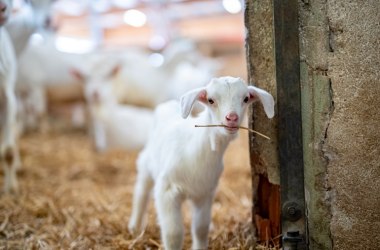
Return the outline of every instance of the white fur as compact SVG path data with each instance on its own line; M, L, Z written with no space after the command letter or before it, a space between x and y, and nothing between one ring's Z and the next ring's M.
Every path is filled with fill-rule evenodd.
M38 74L35 68L46 70L37 60L35 56L30 57L29 60L25 60L24 52L28 47L29 41L32 34L38 31L45 31L47 27L50 16L50 11L53 0L30 0L23 3L20 9L16 12L5 26L11 38L18 62L18 69L16 85L16 92L18 104L18 118L17 123L19 132L21 133L25 130L37 128L41 119L45 112L46 108L46 100L44 88L39 84L29 84L32 80L34 75ZM52 55L50 55L49 60L51 62Z
M40 29L46 28L47 23L50 17L50 8L53 0L30 0L23 4L21 9L17 12L16 12L5 26L12 40L14 46L15 52L17 57L19 57L27 46L31 35Z
M139 156L137 163L138 173L133 202L133 209L129 224L130 231L135 233L141 231L143 227L143 220L151 190L154 186L154 195L159 224L165 249L170 250L182 249L183 233L183 227L181 211L181 205L185 199L189 199L193 205L192 233L193 249L207 249L209 224L211 220L211 206L219 178L223 170L223 155L230 141L236 137L239 126L243 118L247 105L257 100L261 101L268 117L274 117L274 101L272 96L267 92L252 86L247 87L240 78L226 77L214 78L206 87L190 91L183 95L180 102L172 101L159 105L155 113L155 127L147 144ZM196 117L188 117L196 100L207 108ZM198 125L216 124L223 124L229 126L229 130L223 127L211 128L194 128ZM208 103L211 98L213 104Z
M47 114L47 100L54 102L65 102L73 100L83 100L82 87L82 82L71 75L71 68L85 67L87 57L82 55L77 55L66 53L59 51L55 48L55 36L44 36L44 40L39 43L30 43L19 58L19 64L18 77L16 87L20 102L20 121L23 130L37 129L40 125L41 120Z
M102 151L112 148L120 148L130 150L137 150L142 148L146 144L153 120L153 111L143 108L127 105L119 104L116 97L113 92L111 80L117 73L117 67L111 70L111 73L107 72L102 72L102 69L108 69L102 63L102 67L93 69L90 74L79 76L86 78L85 93L85 97L88 104L91 118L92 133L96 149Z
M5 105L6 107L4 123L2 125L3 127L3 131L0 150L0 156L4 170L4 174L5 178L4 183L4 191L7 193L11 191L17 192L18 188L16 173L16 169L20 164L19 153L17 145L16 120L17 103L15 93L15 86L17 65L16 64L16 58L12 44L8 34L3 26L3 22L0 27L0 79L1 91L0 95L4 93L5 99ZM12 9L12 0L0 0L0 4L4 4L7 6L5 11L1 11L0 15L2 20L8 19Z

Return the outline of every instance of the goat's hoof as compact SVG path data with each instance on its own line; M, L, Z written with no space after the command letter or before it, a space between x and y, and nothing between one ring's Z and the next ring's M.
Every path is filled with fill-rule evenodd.
M136 229L134 226L130 226L129 224L128 229L129 232L132 236L136 235L137 230Z
M7 165L12 166L15 161L15 151L12 147L8 147L4 150L3 155L3 159Z
M132 223L129 223L128 228L129 233L133 236L137 236L141 234L141 229Z
M4 194L7 195L18 195L19 193L19 188L17 184L11 184L13 185L8 185L4 186Z

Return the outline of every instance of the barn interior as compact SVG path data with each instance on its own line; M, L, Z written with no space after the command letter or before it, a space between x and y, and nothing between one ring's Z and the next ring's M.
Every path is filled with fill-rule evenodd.
M156 84L152 89L146 89L146 93L154 91L147 101L132 89L123 97L123 89L114 88L115 98L123 105L133 105L140 108L152 109L163 100L177 98L186 90L206 84L213 77L228 75L247 79L244 42L244 8L242 0L91 0L57 0L49 4L49 17L46 21L47 26L37 28L29 40L28 45L18 58L20 75L17 85L18 97L23 98L20 111L19 146L22 164L18 172L19 191L15 194L0 194L0 247L7 249L163 249L153 204L150 205L147 226L143 234L135 236L127 232L136 175L136 159L140 150L134 149L100 147L95 142L88 111L91 104L86 98L84 78L103 73L111 74L112 82L132 81ZM256 232L252 225L252 187L247 131L240 131L239 137L229 146L225 156L225 169L219 184L212 210L212 225L209 236L209 249L278 249L278 241L260 242L255 238ZM184 208L186 230L184 250L191 247L189 206ZM29 4L21 0L14 2L13 16L19 15ZM5 178L0 178L1 186ZM182 85L176 85L180 80Z

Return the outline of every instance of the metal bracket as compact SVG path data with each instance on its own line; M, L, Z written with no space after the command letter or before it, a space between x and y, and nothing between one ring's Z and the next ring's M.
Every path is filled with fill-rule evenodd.
M283 241L286 243L288 243L288 249L292 250L305 249L303 248L299 248L298 244L304 241L303 240L303 239L299 232L300 231L290 231L283 237Z
M295 222L302 218L303 214L302 208L301 207L297 202L291 201L287 201L283 204L282 209L282 214L284 218L292 222Z

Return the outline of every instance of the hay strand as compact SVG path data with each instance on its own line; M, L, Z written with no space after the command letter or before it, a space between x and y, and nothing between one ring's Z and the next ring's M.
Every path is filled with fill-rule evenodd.
M156 241L154 239L150 238L149 241L151 243L156 247L159 249L161 249L161 245Z
M267 136L259 132L249 128L242 126L237 127L240 129L242 129L252 132L261 136L269 140L270 140L270 137ZM229 126L223 125L195 125L195 127L227 127Z

